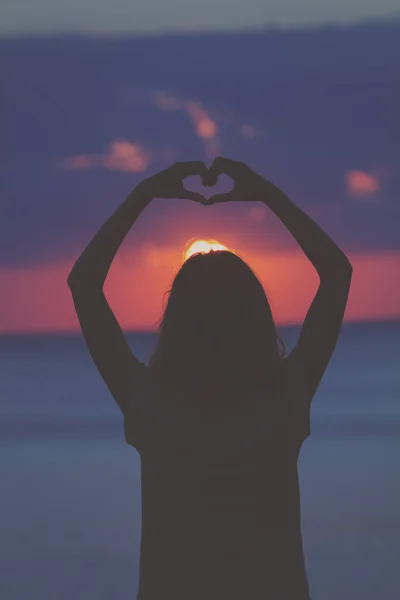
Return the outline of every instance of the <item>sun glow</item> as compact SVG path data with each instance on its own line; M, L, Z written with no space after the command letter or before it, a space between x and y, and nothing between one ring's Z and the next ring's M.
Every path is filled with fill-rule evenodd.
M207 253L211 251L224 250L228 250L228 248L215 240L198 240L194 242L185 250L183 259L186 260L193 255L199 253Z

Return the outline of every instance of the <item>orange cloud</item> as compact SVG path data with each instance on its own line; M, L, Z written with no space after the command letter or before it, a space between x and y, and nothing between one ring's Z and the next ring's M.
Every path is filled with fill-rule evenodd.
M380 189L380 180L375 176L366 172L353 170L348 172L346 175L346 182L348 194L353 197L360 198L372 196Z
M145 170L150 164L151 160L150 156L140 145L131 143L124 140L118 140L111 142L109 154L102 158L102 164L111 170L115 170L131 172L140 172Z
M245 137L250 138L254 138L255 136L255 130L254 126L247 124L245 124L241 126L241 132L244 138Z
M110 141L107 154L101 155L80 154L62 159L58 164L63 168L69 170L86 170L97 167L105 168L110 170L126 172L141 172L146 170L154 158L142 144L122 139ZM180 99L164 91L157 91L151 94L151 102L158 108L165 111L176 110L182 111L188 115L192 124L195 134L203 143L205 155L210 158L214 158L221 153L222 144L220 128L216 120L212 118L204 106L198 101L194 99ZM220 114L218 118L231 126L238 128L242 137L250 139L255 138L256 130L252 124L241 124L232 116ZM172 149L160 152L161 156L166 153L176 158L175 154Z
M258 206L255 206L251 207L248 213L248 218L250 222L257 223L265 219L267 215L268 211L266 207L262 205Z
M220 151L219 127L215 120L213 120L202 105L198 101L191 99L179 99L163 91L158 91L153 94L152 101L155 106L163 110L180 110L186 112L191 119L195 133L203 142L206 155L212 158L216 156Z
M93 159L89 156L85 155L78 155L73 157L62 160L62 167L73 170L85 170L91 168L93 163Z
M151 158L150 153L143 148L140 144L127 141L127 140L120 139L110 142L109 147L109 152L105 155L79 155L61 160L61 167L70 170L85 170L97 166L103 167L111 170L127 172L141 172L147 169L151 162Z
M210 138L214 138L218 133L218 127L215 121L210 118L207 113L197 102L191 100L183 103L192 119L196 132L199 137L207 139Z
M231 112L213 110L213 117L211 117L210 111L199 101L194 98L188 98L178 97L166 90L157 90L145 88L135 88L127 91L127 99L134 101L149 101L157 108L163 111L180 111L190 118L195 136L202 142L205 155L210 158L214 158L222 152L222 145L223 141L220 123L226 128L235 129L242 138L253 139L256 135L257 131L255 126L249 123L242 124Z

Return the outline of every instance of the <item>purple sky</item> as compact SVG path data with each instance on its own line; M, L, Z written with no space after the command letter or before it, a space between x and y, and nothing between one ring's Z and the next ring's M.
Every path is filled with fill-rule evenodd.
M73 38L0 41L3 62L2 129L0 264L7 267L39 264L73 255L120 203L136 182L175 160L203 159L209 162L215 153L241 159L279 185L333 234L344 247L358 252L399 249L400 88L398 78L400 58L400 24L391 23L324 30L128 39L110 41ZM156 235L159 242L168 241L168 233L162 221L171 212L183 219L195 209L190 205L171 203L151 207L135 236L138 242ZM271 249L291 245L290 237L274 236L274 221L269 226ZM230 208L230 218L241 217L248 208L238 205ZM265 225L260 220L249 234L257 240Z

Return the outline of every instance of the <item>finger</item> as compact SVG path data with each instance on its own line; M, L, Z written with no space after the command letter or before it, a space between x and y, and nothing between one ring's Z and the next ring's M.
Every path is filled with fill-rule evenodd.
M218 172L209 169L206 177L204 177L202 182L204 187L212 187L216 185L218 181L219 176Z
M201 194L194 192L186 190L184 190L180 193L179 198L183 199L187 199L206 205L206 199Z
M237 198L236 197L232 192L227 192L229 193L224 193L216 194L212 196L206 200L206 205L209 205L217 203L221 203L226 202L233 201Z
M210 170L219 174L226 174L233 178L242 164L237 161L234 161L230 159L223 157L217 157L213 162L210 168Z
M183 179L190 176L201 175L202 179L207 178L208 173L208 169L204 162L200 161L188 161L186 162L178 162L172 165L172 169L179 174L179 176Z

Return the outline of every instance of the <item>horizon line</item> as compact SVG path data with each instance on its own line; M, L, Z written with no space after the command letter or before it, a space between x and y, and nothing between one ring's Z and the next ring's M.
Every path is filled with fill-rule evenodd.
M75 336L82 335L82 331L79 329L74 330L48 330L14 331L0 331L0 337L45 336ZM342 325L360 326L365 325L394 324L400 324L400 316L396 317L390 317L379 319L355 319L343 321ZM122 328L124 334L131 335L142 335L157 334L157 329L126 329ZM305 321L295 322L276 324L277 329L282 328L300 327Z
M66 39L115 40L140 38L187 37L218 36L216 35L233 36L241 34L304 32L314 32L319 30L336 29L347 29L357 27L361 28L371 25L400 25L400 11L394 11L392 15L377 17L368 17L346 21L334 20L322 21L317 23L285 24L279 22L254 25L235 26L224 28L220 26L213 26L198 28L157 28L140 30L128 32L124 31L116 32L64 31L57 32L49 31L22 31L0 32L0 41L50 40L62 38Z

